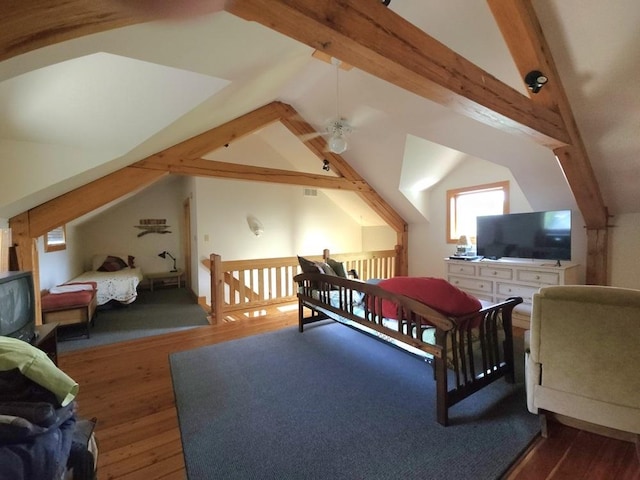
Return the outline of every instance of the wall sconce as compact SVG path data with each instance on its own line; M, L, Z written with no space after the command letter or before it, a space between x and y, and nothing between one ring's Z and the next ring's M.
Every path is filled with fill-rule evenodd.
M262 224L256 217L252 216L248 216L247 218L247 222L250 229L253 234L257 237L261 236L264 232L264 228Z
M322 169L327 172L330 171L330 164L328 160L326 159L323 160L323 165Z
M177 272L176 259L176 258L172 256L169 252L165 251L162 252L157 255L162 258L170 257L173 261L173 269L170 271L173 272Z
M524 81L528 87L534 94L539 92L542 87L548 82L548 78L541 72L536 70L537 71L532 71L528 73L525 77Z

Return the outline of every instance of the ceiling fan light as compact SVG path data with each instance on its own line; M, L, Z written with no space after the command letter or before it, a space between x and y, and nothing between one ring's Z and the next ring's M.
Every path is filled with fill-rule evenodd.
M341 135L333 135L329 141L329 148L331 152L337 154L341 154L346 151L347 147L347 143L345 138Z

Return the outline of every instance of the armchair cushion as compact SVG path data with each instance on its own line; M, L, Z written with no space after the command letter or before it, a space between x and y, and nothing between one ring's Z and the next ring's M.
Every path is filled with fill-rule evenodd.
M531 411L542 409L612 428L640 434L640 371L637 367L640 363L640 291L615 287L574 285L541 288L533 299L529 352L527 360L527 392Z

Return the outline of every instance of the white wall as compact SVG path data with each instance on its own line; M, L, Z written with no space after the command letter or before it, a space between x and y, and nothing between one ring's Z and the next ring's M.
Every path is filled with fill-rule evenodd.
M362 243L362 250L365 251L392 250L398 243L397 233L390 227L386 226L375 226L371 227L362 227L362 234L363 238Z
M505 167L472 157L469 157L464 161L439 183L432 188L429 196L430 222L409 225L409 275L445 277L445 267L443 259L454 253L455 245L446 243L446 191L448 190L507 180L510 184L510 213L532 212L531 204L525 196L509 170ZM582 226L582 218L572 205L556 205L555 209L573 209L572 246L572 260L582 265L583 271L586 257L586 235Z
M79 225L77 234L78 254L82 262L82 269L87 270L91 268L92 257L97 254L112 254L133 255L137 266L147 273L171 270L173 264L171 258L161 259L157 254L166 250L177 259L177 267L182 267L181 233L182 225L182 177L170 177L154 184L136 195L97 215ZM143 230L138 228L141 219L165 219L170 233L160 234L155 232L138 237Z
M629 214L616 215L611 222L615 226L609 230L610 239L609 250L609 261L610 285L619 287L640 289L640 256L637 251L640 245L640 213L631 213Z
M76 276L84 270L84 263L81 259L83 241L78 239L78 230L74 224L66 224L65 229L66 247L64 250L49 252L44 252L44 237L37 238L37 245L39 268L40 289L44 290L63 283Z
M320 255L325 247L336 253L362 251L362 228L319 190L317 197L304 197L302 187L232 180L198 178L193 180L190 192L193 196L192 211L194 215L192 231L196 238L193 253L196 266L193 287L198 296L205 297L210 303L210 271L202 266L201 259L208 259L211 253L220 254L223 260L236 260L287 257L298 255ZM259 238L250 231L247 221L248 216L255 216L264 226L264 232Z

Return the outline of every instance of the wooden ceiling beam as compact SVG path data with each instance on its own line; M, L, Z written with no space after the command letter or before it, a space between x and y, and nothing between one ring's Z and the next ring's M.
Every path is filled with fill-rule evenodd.
M153 169L179 175L221 178L250 181L254 181L315 187L358 192L367 192L372 189L363 181L349 180L344 178L278 169L231 163L202 159L167 159L149 158L139 162L136 166L140 168Z
M571 142L559 113L552 108L538 104L456 53L377 1L367 0L322 1L314 0L237 0L226 3L225 10L244 19L257 22L411 92L440 104L476 120L512 134L524 136L550 148L557 148Z
M320 1L315 0L219 0L211 2L200 2L205 10L198 12L225 10L246 19L255 21L309 45L327 55L338 58L391 83L487 124L508 132L525 136L547 147L556 148L571 142L558 111L534 102L451 50L378 2L367 0ZM62 3L55 0L36 0L27 2L9 2L0 18L0 61L38 48L90 34L175 15L175 9L149 8L149 2L143 2L136 8L137 2L97 2L93 0L67 0Z
M604 285L608 284L608 210L604 203L599 186L590 161L549 47L530 0L487 0L491 10L501 31L517 67L523 78L530 71L537 70L542 72L549 80L538 93L531 93L532 99L535 103L549 107L557 106L570 137L569 145L553 149L585 222L587 231L587 248L586 283Z
M284 104L275 101L239 117L168 148L148 157L144 162L154 158L175 160L180 159L198 159L215 150L251 134L268 125L278 121L289 113Z
M534 103L558 110L566 126L570 141L568 146L553 148L588 228L606 228L608 214L594 173L553 58L530 0L487 0L491 10L501 31L522 78L530 71L539 70L548 78L548 83L536 94L531 93L531 98Z
M168 173L156 170L148 170L132 167L126 167L96 180L51 200L28 211L28 218L29 224L28 233L31 238L36 238L45 234L51 230L67 223L109 203L125 195L145 187L155 182Z
M330 164L332 171L353 182L367 182L345 161L342 156L329 151L324 137L317 135L317 131L307 122L301 116L293 107L286 105L290 114L280 120L282 124L302 141L309 150L320 160L327 160ZM392 228L398 233L404 232L408 229L406 221L372 188L368 188L357 192L361 199Z
M118 2L106 2L86 0L69 0L62 2L55 0L32 0L27 2L21 1L3 2L0 18L0 61L46 46L87 35L147 21L148 17L134 17L129 10L118 7Z
M369 207L397 232L407 231L407 225L404 220L341 156L328 151L325 139L289 105L279 102L273 102L269 104L162 151L135 163L135 167L153 169L176 174L258 181L352 191L358 194ZM330 176L228 163L208 160L200 157L254 132L278 120L295 135L320 160L328 159L334 173L339 174L338 178Z
M0 15L0 62L27 52L68 40L113 29L151 21L169 18L181 18L220 11L225 0L214 0L187 2L179 2L172 0L123 0L107 1L85 0L31 0L27 1L7 0L2 2L2 15Z

